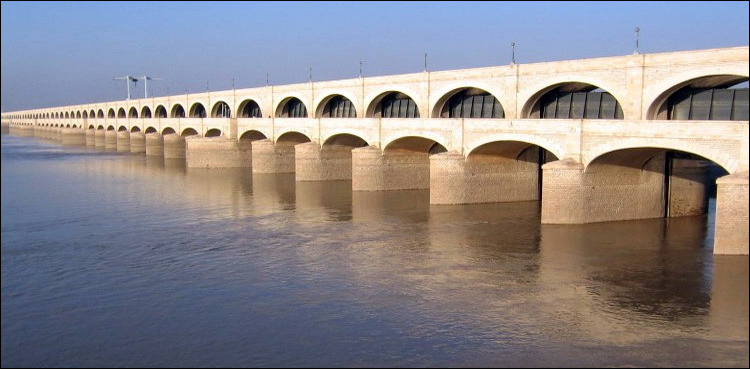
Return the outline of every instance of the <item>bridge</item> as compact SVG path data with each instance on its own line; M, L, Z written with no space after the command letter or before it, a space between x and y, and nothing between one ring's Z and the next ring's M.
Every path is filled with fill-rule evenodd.
M185 159L188 167L245 167L256 173L295 173L297 181L351 180L354 191L429 189L431 204L461 204L541 200L543 224L576 224L705 214L709 196L716 184L716 225L714 245L715 254L748 254L748 91L749 49L741 47L526 64L294 84L10 112L1 114L3 129L19 135L53 138L65 145L82 145L116 151Z

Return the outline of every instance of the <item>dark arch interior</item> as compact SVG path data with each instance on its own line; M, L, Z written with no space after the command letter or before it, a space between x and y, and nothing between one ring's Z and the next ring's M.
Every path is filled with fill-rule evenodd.
M303 102L296 98L290 98L283 106L282 110L279 117L288 118L305 118L308 116L307 109Z
M205 137L217 137L221 136L221 130L217 129L210 129L206 132Z
M296 144L310 142L312 141L305 135L301 133L297 132L288 132L281 135L277 140L277 144Z
M262 112L259 106L255 101L251 100L247 100L242 104L240 109L242 113L241 112L241 117L246 118L262 118Z
M181 105L177 104L172 109L172 115L171 113L172 118L185 118L185 111L183 107Z
M167 118L167 112L165 107L160 105L156 108L155 115L156 118Z
M196 103L191 107L190 116L192 118L206 118L206 111L205 107L201 104L200 103Z
M339 134L328 138L324 143L322 147L323 149L330 148L337 148L342 147L351 148L355 148L368 146L368 143L363 139L357 136L349 134Z
M736 80L726 80L708 78L696 80L671 94L665 103L667 119L672 120L723 120L748 121L749 90L747 86L747 78L738 84Z
M181 134L181 137L186 137L191 136L198 135L198 133L195 129L191 128L187 128L183 130Z
M582 83L566 83L556 87L545 93L535 102L530 113L530 118L553 119L624 119L622 107L616 99L608 92L593 85Z
M226 118L230 118L231 116L231 110L230 106L226 103L222 101L221 101L215 105L212 113L212 117Z
M152 115L151 110L148 106L144 106L142 110L141 115L142 118L152 118Z
M174 129L170 127L166 127L168 128L163 129L162 134L163 135L171 134L175 134L176 133Z
M331 98L325 105L321 116L325 118L356 118L357 116L355 108L350 100L343 96L338 95Z
M252 130L250 131L244 132L240 137L240 141L254 141L266 139L268 138L262 133L258 131Z
M124 109L122 108L121 107L118 111L117 116L119 118L126 118L126 113Z
M138 112L136 108L135 107L131 107L129 111L129 117L132 118L138 118Z
M466 88L455 93L446 101L440 113L440 117L445 118L492 118L501 119L505 117L503 108L499 101L491 94L481 89L475 88Z
M378 102L374 112L373 113L375 118L419 118L420 116L419 110L414 101L408 95L398 92L391 92L386 95Z

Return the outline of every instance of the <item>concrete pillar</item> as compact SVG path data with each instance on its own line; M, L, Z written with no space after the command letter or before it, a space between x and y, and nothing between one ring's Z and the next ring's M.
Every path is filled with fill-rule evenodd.
M352 191L410 190L415 189L430 189L430 166L428 153L419 153L407 151L394 151L384 155L378 147L369 146L352 150Z
M95 132L97 132L93 129L87 129L85 132L85 143L87 147L94 147L95 145Z
M53 139L58 142L61 142L62 140L62 132L64 128L60 127L54 129L54 134ZM30 131L31 135L33 135L33 131Z
M197 137L186 140L186 164L188 168L248 168L252 166L252 149L250 145L242 145L237 141L221 137L211 138L204 138Z
M447 152L430 156L430 204L465 204L507 202L534 201L539 199L538 179L539 181L538 150L525 150L519 159L494 156L479 157L473 157L466 160L463 155L455 151Z
M130 152L130 133L127 131L118 131L116 137L116 148L117 152Z
M317 142L310 142L295 145L295 172L297 181L326 181L351 180L352 176L352 147L335 145L327 145L322 148Z
M149 133L145 135L145 152L147 156L157 156L164 157L164 149L163 136L158 133Z
M716 216L715 221L714 254L733 254L748 255L749 251L748 220L748 210L749 172L746 171L722 177L717 180Z
M700 160L672 159L671 175L669 180L668 217L691 216L705 214L707 211L708 199L708 174L710 166L708 162Z
M139 131L140 132L130 132L130 153L146 153L146 137L144 133Z
M74 128L63 128L62 131L62 145L69 146L82 146L86 144L86 138L84 129Z
M10 130L10 125L7 123L4 123L0 124L0 130L1 134L9 134Z
M105 131L105 150L110 151L116 151L117 149L117 131L113 130L109 130Z
M174 133L175 134L168 134L163 136L164 158L167 159L185 159L186 155L185 154L185 139L178 134Z
M96 130L95 133L95 147L104 149L105 147L105 131L103 130Z
M253 173L295 173L295 152L294 145L298 143L291 142L274 144L270 139L252 141L252 169Z

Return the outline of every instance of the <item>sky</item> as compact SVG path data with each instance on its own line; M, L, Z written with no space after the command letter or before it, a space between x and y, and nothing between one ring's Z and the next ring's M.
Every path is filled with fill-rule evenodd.
M421 72L424 68L424 53L428 54L428 70L449 70L510 64L513 41L518 64L632 54L635 48L634 27L640 27L640 53L653 53L749 45L749 2L321 2L2 2L0 6L1 70L0 92L2 112L126 99L125 82L112 79L126 75L164 78L148 83L153 96L232 89L264 86L267 74L272 85L308 82L310 67L314 81L356 78L362 60L364 77ZM139 83L133 97L143 97L143 85Z

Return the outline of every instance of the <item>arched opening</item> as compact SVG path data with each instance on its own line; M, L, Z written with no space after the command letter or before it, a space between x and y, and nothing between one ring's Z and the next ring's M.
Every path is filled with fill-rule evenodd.
M167 127L163 129L161 134L164 135L171 134L175 134L176 132L173 128L169 127ZM148 129L147 132L148 134Z
M311 142L310 138L303 134L298 132L286 132L280 136L277 140L276 144L287 145L295 145L301 143Z
M123 126L121 126L118 128L118 132L124 132L128 131L127 127Z
M143 132L146 134L153 133L157 133L157 130L153 127L147 127L147 129ZM171 132L174 133L174 131Z
M103 131L104 130L104 126L103 125L99 125L97 128L97 130Z
M595 221L605 221L702 215L707 213L710 198L715 197L716 190L715 185L716 179L727 174L727 170L717 163L697 154L679 150L651 147L639 147L608 152L593 159L585 168L584 179L586 184L585 195L589 200L589 216Z
M179 104L175 104L172 108L171 115L172 118L185 118L185 111L183 107Z
M81 119L82 117L82 115L80 111L76 112L76 117L77 119Z
M69 113L67 112L65 112L65 116L64 117L65 119L69 119Z
M190 109L190 112L189 117L192 118L206 118L206 110L204 106L200 103L194 103Z
M166 108L162 105L158 105L155 111L155 117L158 118L167 118L167 112Z
M89 116L87 111L84 111L82 115L83 120L84 119L88 119L88 115Z
M255 101L251 100L246 100L241 103L239 107L239 111L241 112L240 117L245 118L263 118L262 112L259 106Z
M213 128L215 129L210 129L206 132L205 137L217 137L221 136L222 133L221 130L217 129Z
M139 127L135 126L133 126L130 131L132 133L139 132L141 131Z
M387 144L381 156L374 165L382 179L372 190L414 190L430 188L430 155L446 152L446 148L441 144L431 139L414 136L407 136L395 140ZM368 189L355 186L355 182L361 182L353 172L353 190Z
M489 118L502 119L505 117L503 108L499 101L495 96L484 90L476 88L461 88L450 92L438 100L433 116L443 118Z
M131 107L129 110L128 115L129 118L138 118L138 112L136 108L135 107Z
M104 118L104 113L102 109L99 109L97 113L97 118L102 119ZM114 115L114 112L111 113Z
M395 91L390 91L379 95L370 105L372 106L367 110L372 113L367 115L376 118L419 118L420 114L419 110L414 100L406 94Z
M671 88L660 95L651 106L648 115L651 119L674 120L701 120L748 121L748 101L749 96L748 83L748 77L732 75L717 75L703 77L687 81Z
M195 129L191 128L187 128L183 130L181 134L181 137L185 137L198 135L198 133Z
M92 118L92 119L96 117L96 113L93 109L89 111L88 117Z
M76 129L74 128L77 128L77 126L78 125L74 124L73 123L72 128Z
M126 118L126 112L124 108L119 108L117 112L117 118Z
M357 116L355 107L349 99L341 95L333 95L328 97L321 102L321 107L318 112L317 116L324 118L356 118Z
M111 125L109 126L108 126L106 130L109 131L115 131L115 127Z
M211 117L218 118L231 118L231 109L229 105L225 102L224 101L220 101L215 104L214 105L212 109Z
M254 130L250 130L243 133L240 137L240 141L250 142L260 140L267 139L267 137L262 133L258 131Z
M95 126L94 125L90 125L89 124L88 129L93 130L95 129Z
M345 148L351 150L355 148L364 147L368 146L368 143L363 139L355 135L349 134L338 134L332 136L325 140L322 149L327 150L332 149Z
M288 118L305 118L308 116L307 109L304 103L300 100L296 98L292 97L283 101L280 108L277 113L277 117Z
M624 114L621 105L612 94L596 86L580 82L568 82L551 86L534 95L527 104L523 111L526 118L535 119L624 119Z
M141 117L144 118L152 118L152 115L151 110L148 106L144 106L141 110Z
M65 128L70 128L70 124L66 124Z

